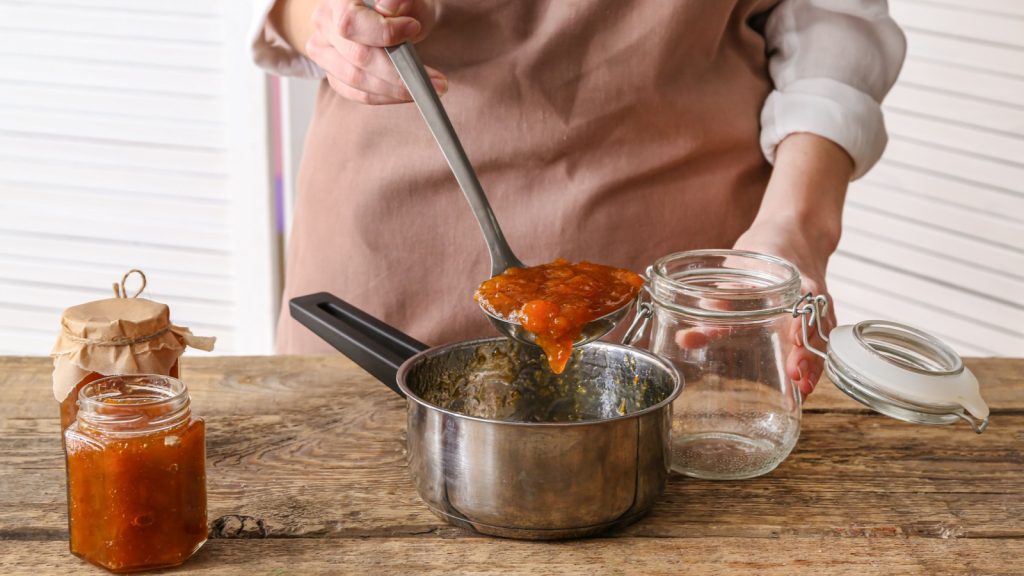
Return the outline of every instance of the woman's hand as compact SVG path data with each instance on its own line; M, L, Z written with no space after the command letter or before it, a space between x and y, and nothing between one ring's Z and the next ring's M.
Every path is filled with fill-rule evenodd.
M843 204L849 179L853 169L853 162L843 149L826 139L812 134L796 133L786 138L777 148L775 166L762 204L753 224L735 243L734 248L772 254L786 259L797 267L802 277L802 292L828 296L825 280L828 260L836 248L840 237ZM798 318L793 320L789 334L794 345L786 363L787 373L805 396L813 391L823 371L824 361L803 346L800 323ZM830 296L829 310L822 327L826 334L837 324ZM815 329L811 344L820 349L825 349Z
M407 41L418 42L427 36L436 21L436 8L433 0L375 0L373 9L367 7L362 0L317 0L314 6L311 0L279 0L271 17L289 44L303 52L326 72L329 84L337 93L350 100L368 104L390 104L412 101L384 48ZM440 71L425 67L438 94L445 94L448 86L447 78Z
M801 274L801 294L809 293L828 296L830 305L822 327L825 334L837 325L832 300L828 295L825 279L827 260L832 251L825 249L829 242L813 238L813 234L803 230L800 223L784 218L773 220L764 220L756 222L735 242L734 249L747 250L775 255L785 259L797 267ZM812 392L823 371L823 360L803 346L800 318L793 318L788 335L793 343L792 351L786 360L786 372L805 396ZM824 350L824 344L817 335L817 330L812 328L809 332L809 336L813 335L811 343L820 350Z

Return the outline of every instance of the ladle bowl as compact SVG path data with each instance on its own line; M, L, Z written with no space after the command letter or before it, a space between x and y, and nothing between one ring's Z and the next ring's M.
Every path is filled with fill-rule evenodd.
M630 310L635 299L631 299L618 309L593 320L584 325L579 336L573 342L574 347L582 346L598 340L616 327L626 316ZM507 320L494 314L481 304L481 309L495 328L501 333L515 340L526 343L536 345L536 334L526 329L519 323Z
M485 238L491 259L491 277L499 275L511 267L527 268L514 254L508 244L487 199L479 180L412 43L406 42L385 49L440 148L471 208ZM631 306L631 300L617 310L594 320L585 325L574 346L585 344L598 339L612 330L627 314ZM518 341L535 345L535 335L525 329L518 323L498 318L488 313L488 318L499 332ZM373 0L363 0L367 6L373 8Z

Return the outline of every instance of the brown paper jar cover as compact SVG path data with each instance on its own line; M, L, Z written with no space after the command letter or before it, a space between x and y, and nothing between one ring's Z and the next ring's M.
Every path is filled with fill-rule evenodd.
M54 359L53 392L58 402L62 402L83 379L93 373L105 375L142 373L168 375L187 346L207 351L213 350L215 338L194 336L189 329L171 324L168 306L148 299L119 297L89 302L66 309L61 318L61 331L51 353Z

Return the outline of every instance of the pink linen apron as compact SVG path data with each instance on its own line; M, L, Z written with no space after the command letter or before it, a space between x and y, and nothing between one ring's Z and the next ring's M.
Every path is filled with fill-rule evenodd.
M753 220L771 170L758 147L760 109L771 88L763 38L750 24L779 0L569 0L553 1L457 0L443 2L436 28L418 47L424 62L448 74L451 91L442 99L514 251L527 264L539 264L561 257L575 261L583 259L640 271L659 257L682 249L729 247ZM481 233L448 167L414 105L368 106L346 101L322 83L300 170L294 225L287 256L285 298L326 290L431 345L496 334L471 298L477 285L489 276L489 258ZM328 352L331 347L291 319L284 305L278 332L278 351L285 353Z

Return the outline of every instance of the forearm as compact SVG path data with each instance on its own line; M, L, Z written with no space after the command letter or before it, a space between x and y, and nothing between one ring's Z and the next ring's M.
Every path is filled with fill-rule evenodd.
M316 6L320 0L277 0L274 7L269 16L271 24L295 50L306 55L306 44L313 33L313 26L311 17Z
M819 256L828 257L836 248L841 233L842 211L849 179L853 170L853 163L849 155L839 146L827 139L810 133L794 133L785 138L777 147L774 168L754 224L774 223L798 228L808 237Z

